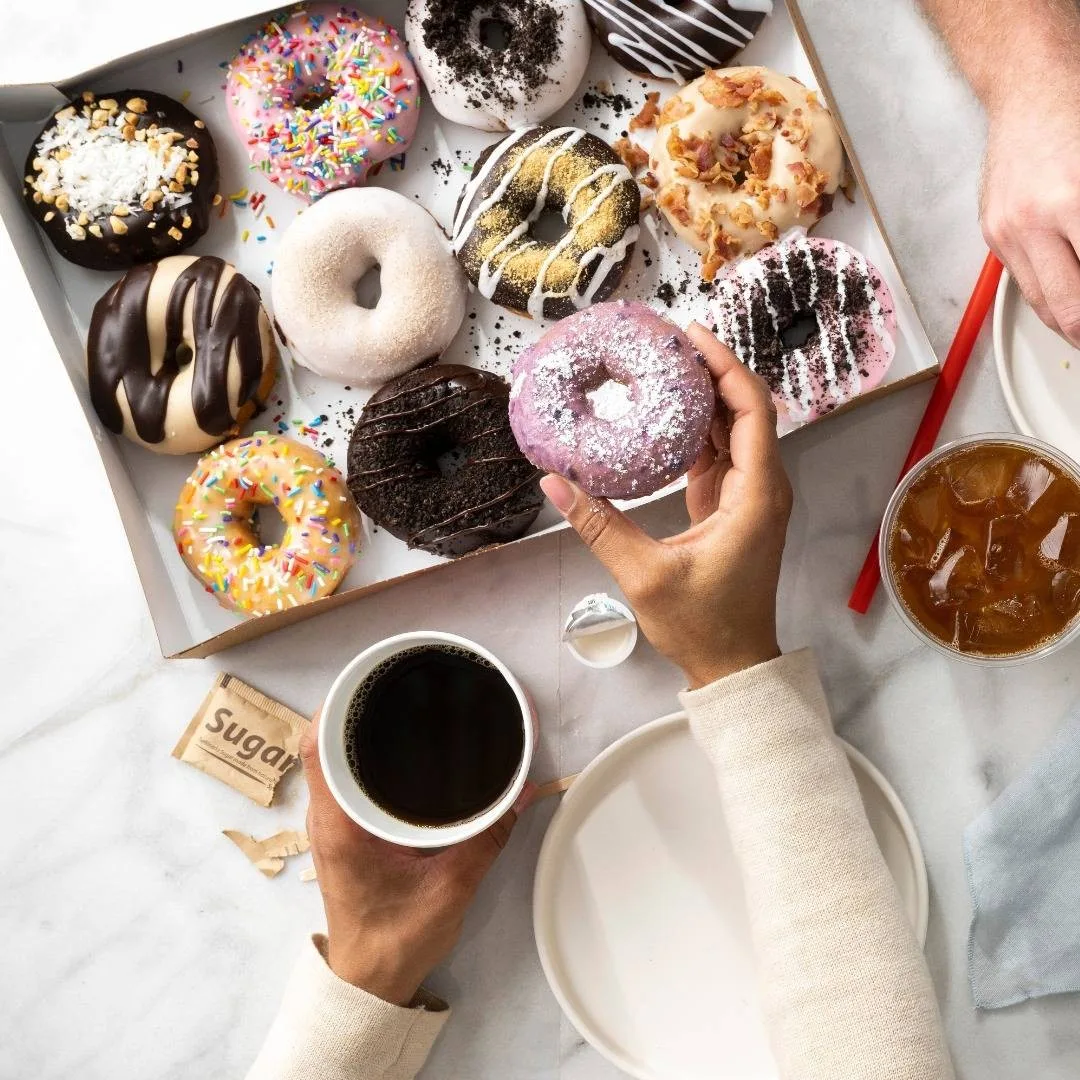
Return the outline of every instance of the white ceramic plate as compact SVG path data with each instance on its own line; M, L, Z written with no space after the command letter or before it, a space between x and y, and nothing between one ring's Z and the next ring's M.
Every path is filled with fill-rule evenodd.
M1080 352L1043 324L1024 299L1011 276L1006 272L1001 279L996 299L993 330L996 365L1009 412L1017 428L1025 434L1043 439L1080 462Z
M651 722L611 746L591 763L573 785L553 819L540 853L534 892L534 928L541 962L554 994L580 1034L616 1066L644 1080L775 1080L776 1072L759 1012L745 904L712 768L691 735L685 713ZM910 819L888 783L862 755L845 744L870 820L920 943L924 943L928 913L928 888L922 852Z

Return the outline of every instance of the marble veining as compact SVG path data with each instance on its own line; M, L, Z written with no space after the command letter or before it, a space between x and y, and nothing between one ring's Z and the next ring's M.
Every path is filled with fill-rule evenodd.
M294 865L277 881L262 880L219 833L228 826L263 834L303 821L304 786L290 776L278 808L264 811L167 756L218 668L229 669L299 709L314 709L334 673L363 645L396 631L427 625L473 636L508 661L536 697L544 725L535 778L574 771L635 724L674 709L679 676L644 643L616 674L582 669L558 644L559 625L577 598L612 585L570 535L487 556L394 591L394 604L360 603L204 662L166 663L160 657L92 440L5 237L0 240L0 278L4 291L8 447L34 447L35 461L8 468L0 515L4 720L0 735L0 856L4 869L0 922L6 944L0 991L0 1080L178 1080L240 1077L262 1037L303 934L321 923L318 892L297 880ZM880 597L867 618L850 617L843 604L928 394L919 387L789 438L782 449L798 493L781 589L781 641L816 647L840 731L888 774L915 818L928 860L932 899L928 954L963 1080L1073 1080L1080 1071L1080 998L1065 996L982 1016L972 1009L964 967L968 904L960 846L961 830L1031 758L1079 693L1076 648L1038 666L996 675L956 665L917 645ZM976 105L909 1L803 0L802 4L933 342L942 355L984 255L976 218L976 187L984 124ZM553 806L531 811L480 896L457 956L431 980L457 1011L424 1075L432 1079L605 1080L621 1075L578 1039L547 989L532 944L529 898L535 857ZM943 436L1010 427L984 333ZM0 12L0 40L34 42L35 11L12 4ZM642 512L649 529L674 531L684 519L679 503L668 500ZM108 0L95 9L101 19L120 5Z

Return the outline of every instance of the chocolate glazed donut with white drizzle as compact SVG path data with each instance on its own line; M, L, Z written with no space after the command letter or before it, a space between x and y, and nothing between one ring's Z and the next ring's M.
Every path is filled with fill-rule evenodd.
M619 64L638 75L683 83L695 78L707 69L724 66L751 41L765 17L772 12L772 0L600 0L585 0L588 18L609 53Z
M631 173L612 148L595 135L573 127L534 126L517 130L482 154L458 201L452 232L452 246L471 282L485 298L516 312L535 318L559 319L609 297L622 279L639 233L640 191ZM537 238L532 230L546 210L559 213L566 225L566 233L553 243Z

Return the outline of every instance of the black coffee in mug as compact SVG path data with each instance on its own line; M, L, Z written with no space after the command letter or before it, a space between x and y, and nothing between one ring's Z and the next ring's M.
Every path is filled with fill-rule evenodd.
M355 692L348 706L344 732L346 755L350 771L367 796L391 816L414 825L441 826L465 821L488 809L504 795L518 771L524 751L522 708L514 691L496 667L477 654L454 645L426 645L405 650L386 659L371 672Z

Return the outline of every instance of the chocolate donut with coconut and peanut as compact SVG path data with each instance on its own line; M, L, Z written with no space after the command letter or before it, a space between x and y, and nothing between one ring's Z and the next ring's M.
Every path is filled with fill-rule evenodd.
M261 409L275 382L277 349L268 315L261 304L258 290L231 265L218 257L182 255L131 268L94 306L87 346L87 363L91 402L105 427L158 453L176 454L201 452L237 433L241 425Z
M100 95L87 91L56 112L44 126L27 156L23 192L30 211L58 252L69 261L91 269L120 270L185 250L206 233L219 180L215 145L204 123L180 103L162 94L131 89Z
M638 185L615 151L597 136L573 127L534 126L517 130L482 154L457 204L451 239L453 248L471 282L484 297L515 312L535 318L559 319L609 297L620 283L638 237L641 200ZM531 230L547 210L559 212L567 228L563 236L553 243L536 238Z
M684 83L711 68L725 65L752 40L766 15L772 12L773 0L602 0L585 0L588 18L610 55L621 65L637 75Z
M348 486L359 507L376 523L411 546L442 556L456 557L485 545L512 540L522 535L536 518L545 500L538 484L540 475L519 450L508 417L509 386L495 374L459 365L434 365L388 382L366 404L352 435L348 451Z
M815 93L792 78L763 67L744 67L707 72L668 99L661 110L650 165L658 185L656 202L678 235L703 255L702 276L710 282L722 265L739 255L755 253L793 226L812 227L831 210L833 197L845 180L844 151L836 124Z
M589 27L581 0L409 0L406 12L406 38L435 109L447 119L483 131L504 131L544 121L569 101L583 78L590 56Z

